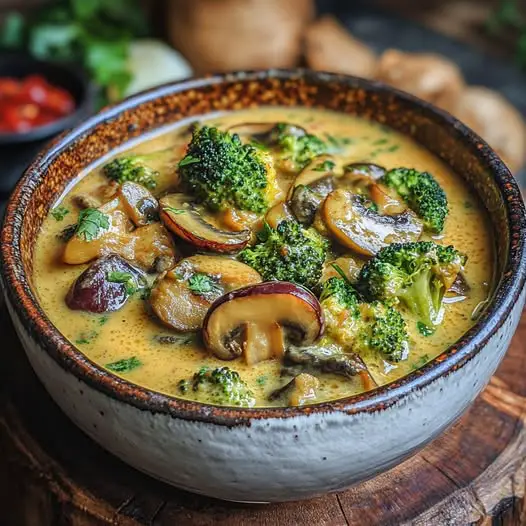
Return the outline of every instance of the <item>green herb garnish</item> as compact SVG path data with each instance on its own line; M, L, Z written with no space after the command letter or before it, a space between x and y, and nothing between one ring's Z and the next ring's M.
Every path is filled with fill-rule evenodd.
M196 163L200 162L200 159L191 155L187 155L179 162L178 166L180 167Z
M102 315L98 320L98 325L101 326L105 325L108 321L109 320L109 316L107 315Z
M383 145L388 143L388 139L386 138L382 138L373 142L372 144L376 146Z
M429 355L427 353L419 358L417 362L416 362L412 365L412 369L415 370L425 365L430 359Z
M92 343L92 342L98 335L99 334L95 331L86 331L88 332L84 332L80 333L79 337L75 340L75 344L80 345L84 345Z
M92 208L88 208L81 211L79 217L76 228L76 234L79 238L89 242L100 237L104 231L108 230L110 226L109 217L97 209Z
M200 273L196 273L189 278L188 282L188 286L191 292L197 295L201 295L202 296L207 294L220 292L221 289L213 278L206 274Z
M268 376L264 375L257 377L256 382L257 384L261 386L265 385L268 379Z
M127 272L118 271L114 271L108 273L106 277L109 282L123 284L128 295L133 295L138 289L137 283L135 277L131 273Z
M164 208L163 206L163 211L171 213L175 215L183 214L187 211L183 209L174 208L176 207L165 206Z
M51 214L53 218L57 221L63 221L65 217L65 216L69 214L69 210L64 206L60 205L62 206L58 206L51 210Z
M419 332L422 336L427 337L433 335L435 331L435 329L428 326L419 320L416 324L417 328Z
M325 160L314 168L313 167L313 171L317 171L321 172L332 171L336 165L333 161L329 160Z
M128 372L142 365L142 363L137 357L133 356L133 357L122 359L115 362L109 363L104 366L112 372L124 373L122 372Z

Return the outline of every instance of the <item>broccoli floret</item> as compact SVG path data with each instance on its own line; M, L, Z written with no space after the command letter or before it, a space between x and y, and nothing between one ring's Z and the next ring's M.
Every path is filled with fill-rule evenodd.
M259 241L255 246L244 250L239 255L239 259L259 272L264 280L276 280L293 282L312 289L319 282L328 248L328 241L312 229L305 229L297 222L293 220L282 220L275 230L266 224L258 236Z
M381 179L381 182L394 189L405 201L412 210L423 220L425 228L430 231L436 233L440 233L444 227L444 223L448 213L448 204L447 197L444 191L432 175L427 172L420 172L413 169L401 168L397 168L387 172L385 176Z
M268 145L277 149L279 153L281 160L288 164L291 171L299 171L304 167L315 157L322 154L328 153L328 149L326 143L315 135L309 134L300 127L285 123L279 123L269 132Z
M204 203L212 210L222 210L232 207L257 213L262 213L268 209L277 191L273 162L269 154L251 145L242 143L238 135L225 132L213 127L204 126L195 129L184 158L180 161L178 167L181 181L198 200Z
M103 166L103 173L109 178L121 184L127 181L131 181L142 185L151 190L155 188L157 184L156 178L160 173L152 168L146 163L150 162L150 156L142 155L131 155L114 159Z
M359 280L360 285L368 298L392 302L402 302L422 322L430 328L440 323L442 315L442 300L445 293L453 283L466 261L466 257L451 246L444 246L431 242L420 242L400 244L396 243L384 248L361 269Z
M187 398L191 398L197 401L217 405L252 407L255 403L255 399L253 394L237 372L227 367L221 367L213 369L202 367L190 380L184 379L180 380L178 384L178 391Z
M391 361L398 361L406 358L409 349L407 327L402 315L392 306L386 305L379 301L368 303L363 301L359 294L347 280L337 277L332 277L324 283L323 289L320 297L320 302L325 315L327 335L343 346L364 357L372 353L379 353Z

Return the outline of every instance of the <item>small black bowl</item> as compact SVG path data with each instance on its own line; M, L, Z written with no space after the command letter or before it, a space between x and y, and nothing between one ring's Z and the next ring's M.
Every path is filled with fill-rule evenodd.
M40 75L51 83L68 91L73 97L75 101L75 109L71 114L50 123L32 129L26 132L0 133L0 145L32 142L51 137L66 129L73 127L87 117L93 112L96 94L95 86L89 80L82 70L66 64L40 61L26 54L18 53L0 53L0 77L24 78L32 74Z

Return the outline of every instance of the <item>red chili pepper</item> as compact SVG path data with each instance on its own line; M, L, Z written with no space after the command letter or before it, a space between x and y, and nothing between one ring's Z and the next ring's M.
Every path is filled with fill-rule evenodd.
M46 79L39 75L32 75L21 80L5 77L0 79L0 132L26 132L33 128L47 124L71 113L75 105L73 97L66 90L50 84Z

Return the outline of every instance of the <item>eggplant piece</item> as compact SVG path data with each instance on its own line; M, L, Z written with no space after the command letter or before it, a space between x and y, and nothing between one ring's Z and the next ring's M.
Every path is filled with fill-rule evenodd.
M102 313L116 311L123 306L131 295L130 286L132 286L137 290L143 289L147 284L146 277L143 272L118 255L112 254L95 261L82 273L72 285L66 297L66 303L71 310L82 310L94 313ZM120 280L112 279L112 275L118 275ZM129 281L125 280L127 274Z
M170 194L160 199L160 215L161 219L168 229L182 239L195 246L208 251L223 253L230 253L239 251L247 245L251 237L251 230L233 231L221 230L212 225L195 207L191 198L183 194Z
M367 208L362 197L340 189L331 193L326 199L321 209L322 217L329 232L335 237L338 242L359 254L367 256L373 256L382 248L394 242L402 243L415 241L419 239L423 230L423 224L412 211L407 210L397 215L380 215L374 210Z
M226 294L219 298L210 308L203 323L203 337L205 345L218 359L229 360L244 355L246 363L251 364L282 355L285 347L285 339L300 344L310 345L324 332L324 315L317 298L308 290L290 282L270 281L246 287Z
M159 209L159 203L151 193L142 185L130 181L126 181L120 186L117 194L122 204L123 209L135 226L140 227L152 223L158 219Z
M201 328L205 316L211 304L215 300L226 292L261 281L260 275L252 268L245 264L223 256L197 255L185 259L158 281L150 293L149 304L152 311L165 325L180 332L186 332L195 331ZM207 276L208 289L201 287L201 291L196 287L197 281L193 276Z
M309 402L314 402L317 396L316 392L319 387L320 383L316 377L306 373L301 373L296 376L288 383L272 392L268 397L268 401L275 401L287 395L289 406L301 406Z

